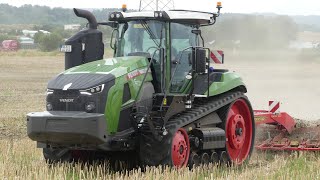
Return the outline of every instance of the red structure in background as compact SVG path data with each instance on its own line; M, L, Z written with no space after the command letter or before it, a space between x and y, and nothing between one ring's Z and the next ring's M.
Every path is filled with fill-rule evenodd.
M1 50L6 51L17 51L19 48L19 44L17 40L4 40L1 45Z

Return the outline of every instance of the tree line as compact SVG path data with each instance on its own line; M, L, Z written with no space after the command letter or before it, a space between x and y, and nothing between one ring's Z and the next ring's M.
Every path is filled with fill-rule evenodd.
M270 16L264 15L252 15L225 13L218 18L216 25L203 28L203 35L207 43L214 42L213 45L223 48L282 48L287 47L289 42L296 39L297 33L299 29L298 25L288 16L282 16L274 15ZM43 6L37 6L25 5L20 7L16 7L5 4L0 4L0 37L0 41L9 38L15 37L21 35L21 30L13 29L7 32L2 31L1 24L24 24L28 25L33 24L31 30L45 30L51 32L51 34L38 33L34 39L36 43L38 43L43 51L50 51L56 49L59 45L63 44L63 41L73 35L76 31L66 31L63 27L64 24L81 24L81 28L85 27L87 21L82 18L76 17L71 9L55 8L51 8ZM107 21L108 14L115 11L119 11L119 9L96 9L92 11L98 21ZM102 26L98 28L103 31L105 42L108 42L111 34L111 28Z
M77 23L81 24L82 23L86 23L86 20L79 18L75 16L72 9L60 8L51 8L46 6L42 6L34 5L36 6L28 5L24 5L20 7L17 7L6 4L0 4L0 24L57 24L61 24L59 25ZM109 13L119 9L114 9L110 8L108 9L97 9L91 10L96 17L98 21L106 21Z
M52 8L44 6L40 6L24 5L20 7L11 6L7 4L0 4L0 45L3 40L10 39L17 39L17 37L22 35L22 29L35 30L42 30L49 31L51 34L45 34L40 32L35 35L34 40L36 44L38 44L39 49L43 51L51 51L57 49L57 47L63 44L64 40L72 36L77 31L68 30L64 30L64 24L81 24L81 29L85 27L87 23L85 19L77 17L74 13L72 9L58 8ZM119 9L95 9L91 11L96 17L98 21L107 21L108 14L115 11L119 11ZM98 27L104 34L104 38L107 39L110 37L111 29L108 27ZM8 25L13 25L15 24L19 24L19 28L13 28L9 29L4 27ZM30 24L32 24L32 28L23 28L23 24L30 27Z

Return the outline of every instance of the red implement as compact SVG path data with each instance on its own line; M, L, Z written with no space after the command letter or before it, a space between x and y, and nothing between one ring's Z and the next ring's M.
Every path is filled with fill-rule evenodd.
M259 144L255 147L258 150L270 150L279 151L277 150L284 151L320 151L320 140L318 139L307 139L313 137L303 137L312 133L312 134L319 137L319 132L320 128L319 127L315 127L313 128L302 128L296 129L293 133L297 136L295 137L285 137L285 132L282 132L278 135L273 138L268 139Z
M255 122L256 126L262 124L278 125L280 129L285 129L290 135L293 130L295 126L296 122L294 120L291 116L284 112L280 112L279 114L275 114L265 110L254 110Z
M271 134L268 130L264 129L262 130L267 131L268 135L268 139L266 140L256 142L257 145L254 147L258 150L270 150L279 151L277 150L285 151L283 150L290 151L320 151L320 127L313 127L295 128L296 122L291 116L284 112L280 112L279 107L279 103L272 103L275 101L269 101L269 111L265 110L255 110L254 112L256 128L263 124L274 125L277 127L277 130L273 129L269 129L273 134L275 133L279 134L271 138Z

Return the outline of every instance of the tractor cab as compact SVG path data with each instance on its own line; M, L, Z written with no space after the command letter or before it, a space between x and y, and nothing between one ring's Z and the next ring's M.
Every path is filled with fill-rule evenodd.
M109 21L113 22L113 29L111 46L114 51L114 57L142 56L148 58L151 63L151 70L153 78L152 82L156 93L162 93L166 92L175 93L188 93L190 90L190 83L193 76L193 72L198 66L199 74L205 74L209 68L209 56L210 50L204 47L204 41L201 35L200 27L214 24L219 14L195 11L177 10L169 11L139 12L114 12L109 15Z

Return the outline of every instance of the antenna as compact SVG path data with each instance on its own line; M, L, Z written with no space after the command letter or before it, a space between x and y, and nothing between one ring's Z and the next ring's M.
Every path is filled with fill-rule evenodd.
M139 11L158 11L175 9L174 2L174 0L140 0L140 4Z

